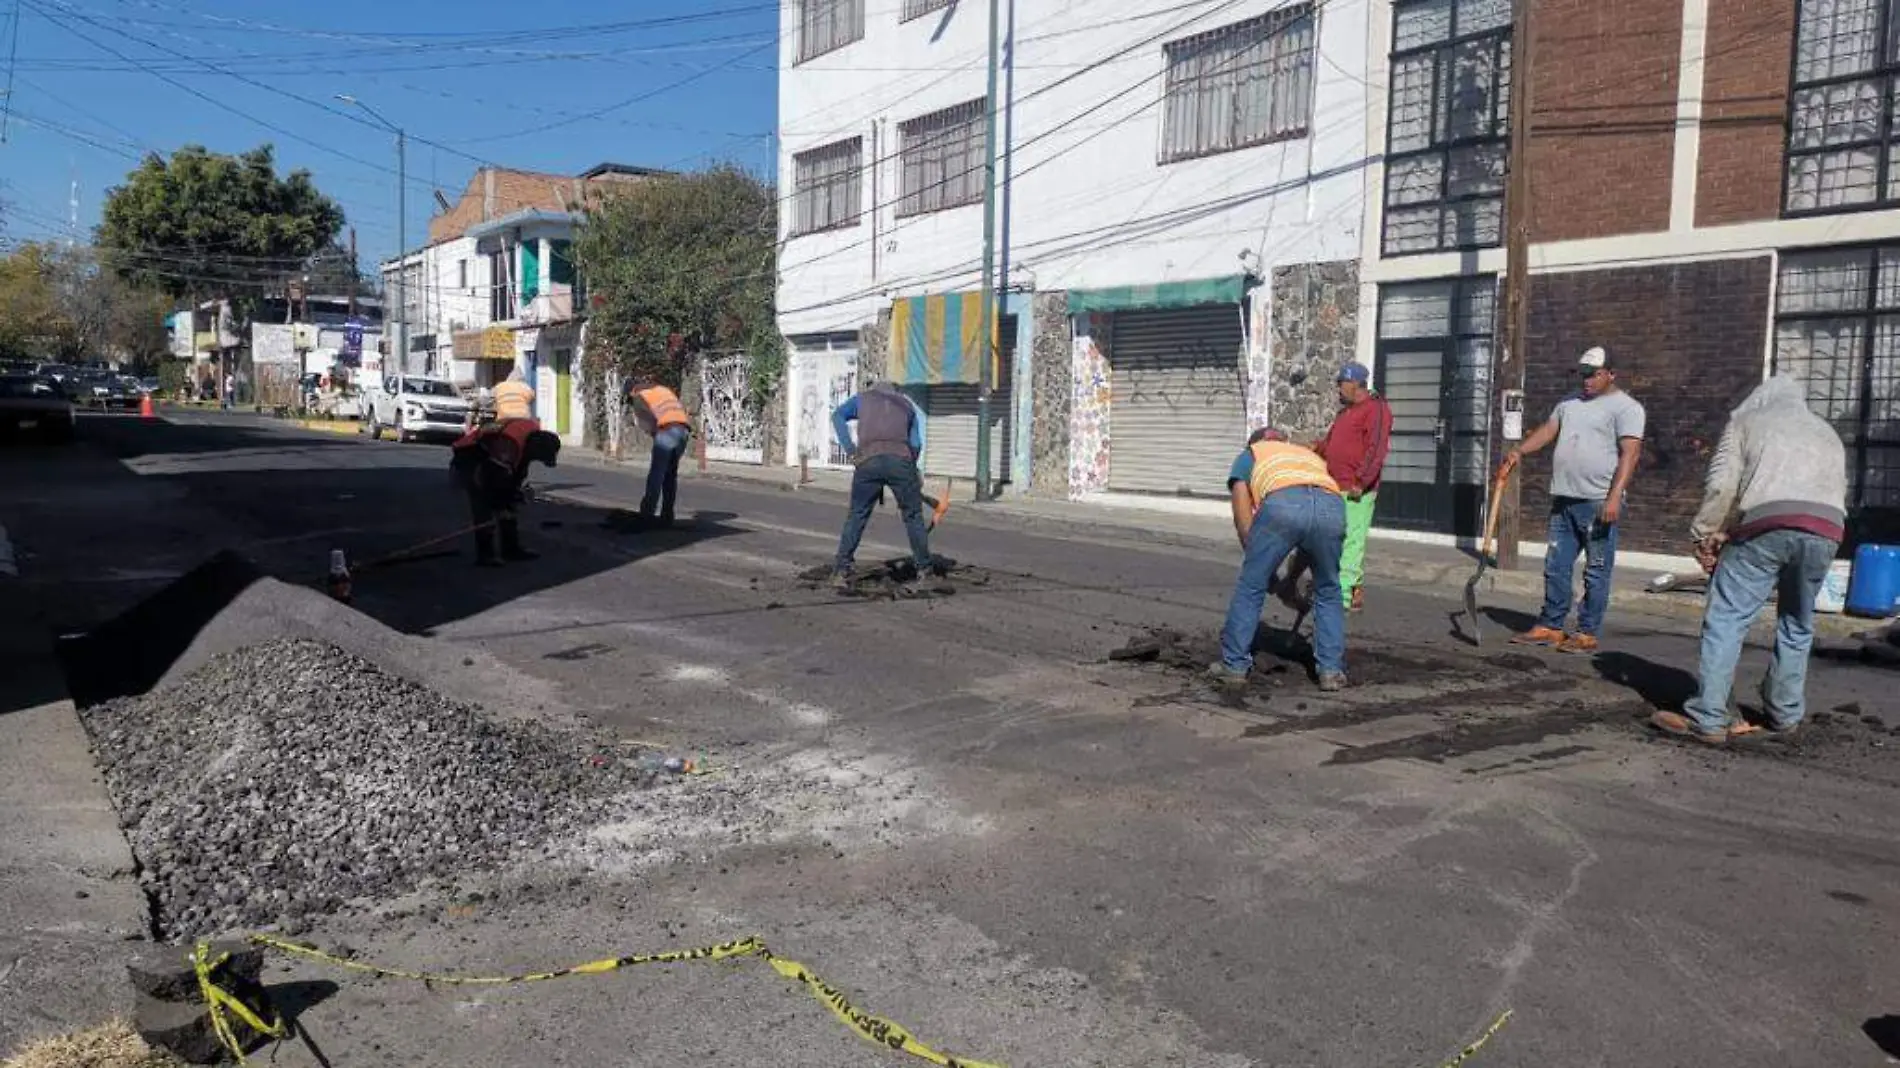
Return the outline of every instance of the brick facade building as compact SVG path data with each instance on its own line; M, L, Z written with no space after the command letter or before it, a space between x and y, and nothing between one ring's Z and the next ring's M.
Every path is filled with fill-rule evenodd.
M1814 410L1833 421L1849 445L1854 536L1890 534L1900 513L1900 172L1894 171L1897 0L1533 0L1531 20L1530 287L1525 381L1528 431L1575 385L1575 356L1592 345L1606 345L1624 366L1622 384L1649 409L1649 430L1623 533L1624 548L1681 555L1711 449L1733 405L1773 369L1803 374ZM1494 325L1459 311L1494 298L1505 267L1501 199L1508 172L1512 48L1518 38L1507 0L1374 0L1374 52L1389 55L1387 90L1371 118L1390 133L1374 170L1362 247L1362 352L1399 414L1394 453L1401 460L1393 510L1381 499L1380 524L1466 538L1477 532L1474 499L1502 449L1494 419L1501 382L1492 381ZM1525 471L1523 547L1539 551L1549 469L1546 457ZM1437 230L1427 234L1423 207L1433 207Z

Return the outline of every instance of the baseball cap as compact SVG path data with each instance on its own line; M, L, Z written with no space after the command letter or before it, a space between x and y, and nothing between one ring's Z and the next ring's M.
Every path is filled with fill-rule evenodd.
M1593 371L1602 370L1610 366L1607 350L1601 346L1596 346L1585 351L1579 358L1579 367Z
M1362 385L1369 385L1370 374L1368 369L1362 364L1356 363L1348 363L1341 367L1336 377L1336 382L1352 382Z

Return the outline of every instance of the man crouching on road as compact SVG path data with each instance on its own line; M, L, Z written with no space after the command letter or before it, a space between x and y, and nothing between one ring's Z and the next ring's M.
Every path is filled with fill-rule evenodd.
M1704 502L1691 527L1699 562L1712 575L1701 633L1699 694L1688 702L1684 713L1658 711L1650 722L1664 732L1717 744L1760 731L1760 727L1730 718L1728 704L1739 656L1750 624L1771 595L1776 597L1777 621L1774 657L1760 691L1771 733L1793 732L1804 718L1806 670L1814 636L1813 619L1816 597L1843 537L1847 483L1845 450L1837 430L1809 409L1801 379L1777 375L1760 386L1733 411L1708 472Z
M1256 431L1231 469L1228 481L1235 529L1245 555L1221 635L1222 661L1210 667L1210 675L1226 686L1244 685L1253 662L1252 646L1272 576L1289 553L1298 548L1307 557L1312 571L1315 621L1314 649L1319 688L1330 693L1347 685L1344 663L1345 624L1339 573L1347 515L1338 485L1328 473L1326 461L1309 449L1288 442L1284 434L1270 428Z
M841 588L848 590L861 538L886 487L893 493L903 520L919 578L927 574L932 564L927 525L923 512L922 480L917 461L925 448L924 414L890 382L880 382L843 402L832 414L834 435L855 464L850 507L833 566ZM849 422L857 422L857 442L852 441Z
M515 509L532 462L539 461L552 468L556 463L561 443L557 435L542 430L533 419L514 419L470 431L455 443L452 451L451 470L468 496L477 550L476 566L497 567L504 561L527 561L537 557L521 545ZM499 559L495 547L498 534L500 546Z

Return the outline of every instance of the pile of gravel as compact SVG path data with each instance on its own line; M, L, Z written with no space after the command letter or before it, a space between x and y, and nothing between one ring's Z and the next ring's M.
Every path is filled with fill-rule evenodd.
M597 759L588 744L527 724L502 724L326 643L280 639L219 656L163 690L97 705L81 712L138 861L158 928L170 938L273 924L296 932L310 915L333 912L352 899L402 894L431 879L498 865L584 826L589 803L638 783L637 772L618 761Z

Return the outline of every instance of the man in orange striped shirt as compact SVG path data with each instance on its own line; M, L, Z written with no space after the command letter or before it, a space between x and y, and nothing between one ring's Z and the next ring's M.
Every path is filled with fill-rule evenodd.
M1272 577L1288 554L1297 548L1308 558L1313 575L1315 667L1321 691L1340 691L1347 683L1344 664L1345 624L1339 572L1346 528L1346 511L1338 485L1328 473L1326 461L1310 449L1290 443L1281 432L1268 428L1256 431L1231 470L1228 481L1235 529L1245 555L1221 635L1222 661L1210 667L1210 675L1226 686L1244 686L1253 663L1252 647Z

